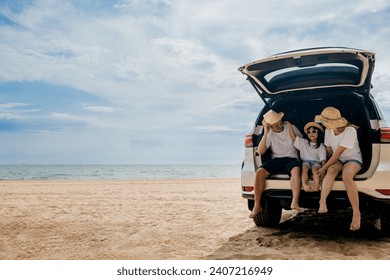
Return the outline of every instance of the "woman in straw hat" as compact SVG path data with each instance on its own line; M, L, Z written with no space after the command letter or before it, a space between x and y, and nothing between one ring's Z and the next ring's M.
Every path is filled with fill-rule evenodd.
M256 172L254 194L255 203L249 218L254 218L258 213L262 212L261 199L262 194L265 188L265 178L271 174L274 174L280 172L289 172L290 176L290 184L292 191L293 197L291 205L291 209L300 209L299 207L300 181L300 163L297 150L293 145L288 126L281 121L284 115L283 111L278 113L272 110L270 110L264 115L263 124L264 129L263 136L258 146L258 151L262 156L269 147L272 153L272 158L264 163ZM297 135L301 136L299 130L294 126L292 127Z
M350 124L341 114L339 110L333 107L327 107L322 111L321 115L316 116L316 121L321 122L326 128L324 141L328 154L330 157L326 164L317 171L320 176L326 173L322 185L319 209L318 213L328 213L326 200L333 186L334 182L340 171L342 171L342 177L347 193L347 195L352 207L353 213L352 221L350 225L350 230L354 231L360 229L361 220L361 216L359 208L359 199L357 187L353 179L356 174L362 169L362 156L358 141L356 127Z

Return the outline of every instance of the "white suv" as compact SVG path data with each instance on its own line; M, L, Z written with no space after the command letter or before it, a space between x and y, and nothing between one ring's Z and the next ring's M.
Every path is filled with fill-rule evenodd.
M330 106L338 108L343 116L352 123L359 126L358 137L363 157L363 168L355 178L359 193L361 211L363 215L369 215L379 220L381 229L387 232L390 228L390 128L386 126L379 108L370 92L372 86L371 79L375 62L375 54L369 51L346 48L333 48L328 47L299 50L276 54L270 57L252 62L240 67L239 71L245 75L266 106L261 109L251 133L246 135L245 144L245 157L243 161L241 174L242 196L248 200L248 209L252 210L254 203L254 191L255 172L270 155L267 153L261 156L257 152L257 147L261 139L263 130L262 123L263 115L270 109L285 113L284 119L292 123L303 132L303 126L317 115L326 107ZM257 226L273 227L278 226L281 217L282 209L290 209L292 196L288 174L275 174L267 177L265 190L262 196L263 211L253 219ZM343 182L339 176L327 200L329 211L350 208ZM319 193L307 193L302 191L300 197L300 206L307 208L314 208L318 209Z

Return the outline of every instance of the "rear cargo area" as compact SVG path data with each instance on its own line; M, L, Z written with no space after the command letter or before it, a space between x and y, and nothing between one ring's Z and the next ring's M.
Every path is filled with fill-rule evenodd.
M285 113L284 119L292 123L304 134L303 128L306 123L314 120L315 116L320 114L325 107L331 106L339 109L341 113L350 123L358 126L358 137L363 159L363 169L358 173L363 174L370 166L372 157L372 143L376 137L371 129L370 122L370 117L367 112L365 99L361 94L349 91L329 92L326 90L307 91L300 93L288 94L283 94L282 98L278 96L268 101L273 110ZM263 116L269 109L264 107L257 120L256 125L262 125ZM262 134L254 137L254 145L257 146L260 141ZM270 156L266 154L262 156L262 161L266 160Z

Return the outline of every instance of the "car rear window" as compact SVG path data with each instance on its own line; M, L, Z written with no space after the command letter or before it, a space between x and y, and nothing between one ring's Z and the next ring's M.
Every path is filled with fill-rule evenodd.
M306 67L291 67L283 69L278 69L267 74L264 78L268 86L267 87L272 91L278 91L292 89L298 87L310 87L314 81L317 86L351 85L358 85L360 81L360 69L355 65L339 63L331 63L329 64L323 64Z

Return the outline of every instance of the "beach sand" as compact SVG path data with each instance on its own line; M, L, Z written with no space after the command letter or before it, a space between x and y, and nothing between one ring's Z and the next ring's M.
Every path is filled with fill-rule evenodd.
M346 212L338 215L317 215L314 210L301 213L291 211L283 211L281 227L274 229L256 227L248 217L249 211L245 200L241 198L239 179L186 179L180 180L72 181L0 181L0 260L23 260L27 259L44 260L107 260L111 259L142 260L185 260L260 259L287 260L322 259L333 260L348 259L357 260L390 259L390 237L379 234L371 221L363 221L362 229L358 232L349 232L350 213Z

